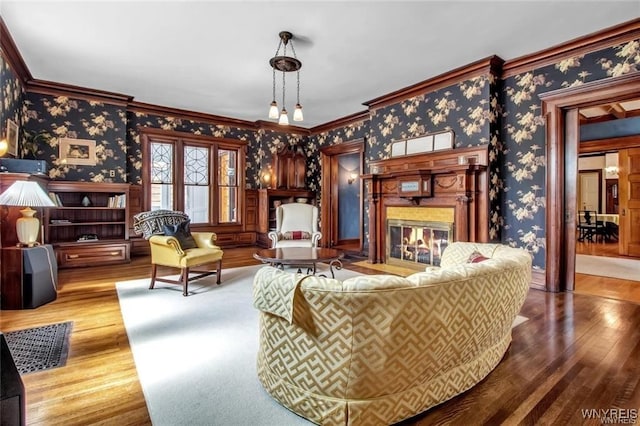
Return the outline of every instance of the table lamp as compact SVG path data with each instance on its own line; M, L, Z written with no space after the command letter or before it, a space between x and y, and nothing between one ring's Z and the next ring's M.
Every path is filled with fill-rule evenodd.
M4 192L0 196L0 205L26 207L20 211L23 217L18 218L16 222L16 232L20 245L30 247L37 245L37 239L40 228L40 224L38 218L34 217L36 210L31 209L31 207L54 207L55 205L37 182L33 181L16 181Z

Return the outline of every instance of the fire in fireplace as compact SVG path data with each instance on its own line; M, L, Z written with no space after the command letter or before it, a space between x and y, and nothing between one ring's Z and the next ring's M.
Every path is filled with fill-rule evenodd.
M453 238L453 224L446 222L424 222L391 219L387 220L387 236L386 259L387 263L423 270L427 265L439 266L442 252Z

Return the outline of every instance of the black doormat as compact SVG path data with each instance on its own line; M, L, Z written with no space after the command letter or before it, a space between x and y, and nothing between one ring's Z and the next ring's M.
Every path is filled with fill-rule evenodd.
M69 336L71 332L73 322L72 321L4 333L6 341L19 373L24 374L64 366L67 359L69 343Z

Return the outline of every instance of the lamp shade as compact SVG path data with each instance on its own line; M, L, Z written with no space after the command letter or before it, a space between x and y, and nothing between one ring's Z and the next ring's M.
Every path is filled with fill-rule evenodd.
M283 108L281 112L280 117L278 123L281 125L289 125L289 122L287 113L286 109Z
M21 210L22 217L18 218L16 222L16 231L19 243L25 246L31 247L37 244L37 239L40 227L38 218L34 217L36 211L31 209L30 206L39 207L51 207L56 206L36 181L16 181L4 192L0 196L0 205L11 206L20 206L25 208Z
M4 192L0 196L0 205L30 207L54 207L55 205L39 184L34 181L16 181Z

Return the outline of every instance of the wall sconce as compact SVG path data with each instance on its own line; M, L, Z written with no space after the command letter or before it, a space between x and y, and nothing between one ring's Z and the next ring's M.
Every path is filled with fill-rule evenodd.
M353 183L359 176L359 174L355 172L351 172L348 179L348 183L349 185L353 184Z
M271 188L273 176L273 172L270 164L260 170L259 173L259 180L262 188L262 186L263 186L267 188Z
M19 242L21 246L32 247L38 244L37 239L40 228L40 222L38 218L34 217L36 210L31 209L31 206L36 207L54 207L55 205L37 182L33 181L16 181L4 192L0 196L0 205L7 206L15 206L26 207L20 211L23 217L18 218L16 222L16 231Z
M6 138L4 138L0 140L0 157L2 157L7 153L8 149L8 142Z

